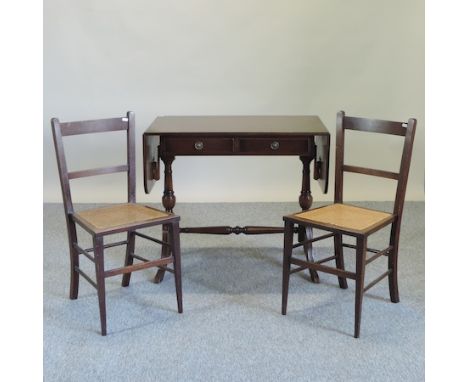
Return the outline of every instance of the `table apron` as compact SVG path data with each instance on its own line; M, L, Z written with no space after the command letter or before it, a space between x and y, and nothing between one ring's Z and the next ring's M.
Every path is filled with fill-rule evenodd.
M196 136L191 137L161 136L160 147L160 156L197 155L205 156L210 155L283 155L308 156L315 156L315 145L313 136L297 137L280 137L276 136L254 137L218 137Z

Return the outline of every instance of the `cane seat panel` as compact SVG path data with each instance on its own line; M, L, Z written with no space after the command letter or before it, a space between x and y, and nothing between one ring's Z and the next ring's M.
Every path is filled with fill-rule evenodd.
M339 203L327 206L310 210L296 214L295 217L307 220L313 223L336 228L344 230L365 232L377 226L392 220L393 215L389 213L381 211L364 208L346 204L337 204Z
M122 204L105 207L95 208L74 213L75 218L97 233L117 229L120 227L131 226L148 223L170 216L171 214L146 206L132 203Z

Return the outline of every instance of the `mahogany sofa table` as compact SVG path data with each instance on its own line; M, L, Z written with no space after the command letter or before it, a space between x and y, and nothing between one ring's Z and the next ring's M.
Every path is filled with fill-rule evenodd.
M173 212L176 200L173 188L172 173L172 162L179 156L298 156L302 163L302 186L299 198L299 204L303 211L310 208L313 200L310 188L310 163L314 161L314 179L319 182L322 192L326 194L328 186L330 134L318 116L158 116L143 135L144 177L145 192L149 194L154 184L160 177L160 161L164 162L164 189L162 203L166 211ZM180 229L181 233L236 234L257 234L284 233L284 227L267 227L253 226L239 227L219 226L217 227L189 227ZM305 237L312 239L312 230L298 230L300 241ZM312 260L312 248L310 242L304 248L305 255ZM160 269L155 278L155 283L163 280L165 269ZM168 246L164 246L160 257L166 257L170 255ZM311 269L311 278L313 282L319 282L317 273ZM168 240L168 231L163 228L163 242Z

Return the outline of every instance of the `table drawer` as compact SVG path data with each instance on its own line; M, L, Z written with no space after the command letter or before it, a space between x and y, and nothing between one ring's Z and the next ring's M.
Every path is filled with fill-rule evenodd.
M309 138L277 138L273 137L271 138L241 138L239 141L239 152L243 154L260 155L309 155Z
M176 155L232 155L233 151L233 138L215 138L209 137L177 138L165 137L163 144L166 152Z

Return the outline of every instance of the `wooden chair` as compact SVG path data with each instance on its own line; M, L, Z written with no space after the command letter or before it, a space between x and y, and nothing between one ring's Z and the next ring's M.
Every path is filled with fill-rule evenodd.
M179 313L183 312L182 301L181 268L180 257L179 225L180 217L173 214L157 210L150 207L135 204L136 195L135 188L135 120L133 112L127 112L127 117L75 122L60 122L55 117L51 121L61 185L68 234L71 270L70 287L70 299L76 299L78 295L79 279L80 275L97 289L100 313L101 327L101 335L106 335L106 321L105 278L117 275L123 274L122 283L124 287L129 285L131 272L152 267L164 268L174 273L178 308ZM65 157L63 137L83 134L111 132L120 130L125 131L127 136L127 163L123 165L101 168L68 172ZM126 171L127 175L128 203L74 212L70 189L70 180L79 178ZM172 256L156 260L149 260L134 254L136 235L170 248ZM105 248L113 247L126 244L126 254L123 268L105 270L103 252ZM169 232L169 244L136 231L137 229L160 225L163 224ZM93 248L84 249L78 245L76 223L92 235ZM95 263L96 282L92 280L79 266L79 255L83 255ZM103 240L106 235L127 232L127 240L113 243L104 244ZM168 263L173 263L173 270L165 268ZM141 260L138 264L133 264L134 259Z
M334 204L283 217L285 224L283 269L282 304L282 314L286 315L290 274L305 269L320 271L338 276L339 286L343 289L347 288L347 278L355 280L356 289L355 298L355 316L354 337L359 338L363 295L369 288L388 276L391 301L395 303L399 302L397 271L399 238L403 208L411 157L416 125L416 119L409 119L407 123L385 121L351 117L347 117L341 110L337 115L335 187ZM390 134L404 137L404 144L399 173L347 165L344 164L344 150L345 130ZM343 204L343 175L344 171L398 180L393 213L379 211ZM328 238L334 237L334 255L315 262L309 262L291 256L293 248ZM365 266L382 255L388 256L388 270L365 287L364 283ZM391 223L391 230L389 246L381 251L367 247L367 237ZM302 226L328 231L327 234L293 245L293 232L295 224ZM356 268L355 273L345 270L343 256L343 247L356 248ZM356 238L356 245L342 243L342 235L350 236ZM335 259L336 268L321 264ZM298 265L298 268L291 270L291 264ZM367 259L367 252L374 253Z

